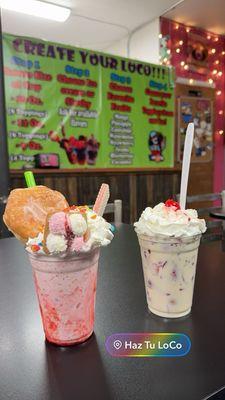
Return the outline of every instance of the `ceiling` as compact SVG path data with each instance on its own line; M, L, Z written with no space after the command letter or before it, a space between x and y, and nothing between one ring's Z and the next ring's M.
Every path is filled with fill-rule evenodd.
M70 7L72 11L71 15L65 23L59 23L24 15L9 11L3 10L2 24L4 32L20 35L35 37L51 41L59 42L87 48L101 50L105 49L126 36L132 31L139 26L158 17L180 1L176 0L78 0L53 0L54 4L64 5Z
M188 25L193 26L201 27L212 32L219 34L225 34L225 0L185 0L174 9L164 15L164 16L168 18Z

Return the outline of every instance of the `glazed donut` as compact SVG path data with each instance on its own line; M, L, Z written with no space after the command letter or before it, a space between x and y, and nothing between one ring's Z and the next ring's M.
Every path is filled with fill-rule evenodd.
M9 230L22 242L26 242L29 238L33 238L37 236L39 232L44 230L45 222L47 214L50 214L68 208L68 204L64 196L60 192L52 190L44 186L35 186L30 188L21 188L12 190L9 195L3 218L4 221Z

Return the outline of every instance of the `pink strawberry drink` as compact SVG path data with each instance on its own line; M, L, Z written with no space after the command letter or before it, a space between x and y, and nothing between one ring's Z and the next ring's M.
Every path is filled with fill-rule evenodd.
M34 280L40 308L44 331L47 340L58 345L66 346L85 341L93 333L95 308L95 298L97 282L97 275L100 247L108 245L113 237L108 223L101 217L87 207L70 207L69 209L53 214L47 221L44 235L41 231L36 238L28 240L27 249L33 270Z
M163 317L172 318L181 317L191 312L198 251L201 235L206 230L205 221L198 218L196 210L181 210L178 203L169 200L165 204L161 203L153 208L148 207L142 214L138 222L134 223L140 246L142 261L145 285L148 308L152 313Z
M86 340L93 332L95 308L95 298L97 282L97 276L99 253L99 249L95 249L91 252L78 255L72 255L63 259L51 256L36 256L32 254L29 255L30 261L33 268L34 281L38 298L45 335L48 341L52 342L59 345L69 345Z

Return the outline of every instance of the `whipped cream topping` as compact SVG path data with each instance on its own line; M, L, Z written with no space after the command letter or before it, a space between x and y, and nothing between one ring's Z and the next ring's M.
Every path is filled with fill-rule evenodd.
M65 234L62 216L57 214L57 224L54 224L54 229L51 231L57 231L57 234L50 232L49 233L46 239L46 245L50 255L56 255L64 257L71 254L88 252L96 247L107 246L111 241L114 235L112 233L110 229L111 225L103 218L90 209L86 209L85 218L81 215L69 211L68 216L70 234ZM44 238L44 234L40 232L37 237L29 239L26 245L26 250L33 254L45 254L45 247L43 242ZM59 233L61 228L61 234Z
M87 229L87 223L81 214L75 213L73 213L69 215L69 221L70 227L73 233L78 236L83 236L85 233Z
M193 209L182 210L172 206L170 207L166 206L164 203L160 203L153 208L149 207L144 210L138 222L134 223L135 230L138 234L143 235L153 236L158 235L162 235L172 237L188 237L203 233L206 231L206 225L204 219L199 219L198 216L197 211Z
M83 251L89 251L92 247L106 246L109 244L114 236L110 230L111 226L105 219L97 215L94 211L91 210L87 212L87 223L89 230L89 239L85 242L83 247Z
M47 235L46 245L50 253L56 254L61 252L65 252L67 249L67 243L66 238L62 235L49 233L48 237Z
M31 249L33 245L35 249L36 247L36 246L41 248L43 239L43 233L41 232L34 238L29 238L26 244L26 250L30 251L31 253L32 251ZM43 249L42 252L43 253L44 253Z

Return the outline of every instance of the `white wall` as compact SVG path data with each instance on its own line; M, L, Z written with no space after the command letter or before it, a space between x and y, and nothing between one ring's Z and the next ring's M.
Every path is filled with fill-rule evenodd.
M130 36L130 51L128 55L128 36L119 41L114 43L113 45L103 50L115 55L127 57L144 61L159 64L159 35L160 31L159 18L157 18L145 26L141 28L135 32Z
M104 48L104 52L123 57L128 57L127 49L128 37L129 36L125 36L124 38L120 40L115 42L114 44L109 47Z

